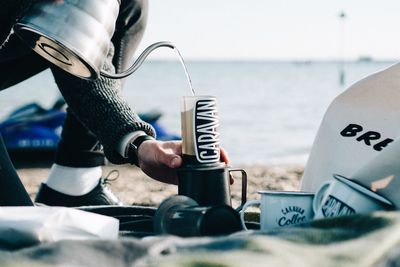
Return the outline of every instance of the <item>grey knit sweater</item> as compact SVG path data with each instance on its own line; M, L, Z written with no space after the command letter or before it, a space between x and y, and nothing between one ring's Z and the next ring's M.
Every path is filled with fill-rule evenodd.
M123 136L133 131L142 130L151 136L155 136L155 132L151 125L144 122L135 114L126 101L120 96L121 80L114 80L103 77L97 80L91 81L79 79L55 67L52 69L57 84L69 107L76 117L89 129L95 134L103 145L106 156L111 162L118 164L126 163L129 161L118 154L115 149L118 145ZM35 0L0 0L0 40L0 44L4 43L11 30L12 26L21 14ZM111 62L113 51L112 45L108 56L103 67L106 71L113 72L114 68Z

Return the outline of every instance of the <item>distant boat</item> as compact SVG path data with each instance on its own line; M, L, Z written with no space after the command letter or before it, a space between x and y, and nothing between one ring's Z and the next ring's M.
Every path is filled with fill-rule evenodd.
M373 60L373 58L369 56L360 56L357 60L357 62L372 62Z
M312 63L312 61L310 60L297 60L293 61L294 64L303 65L307 65Z

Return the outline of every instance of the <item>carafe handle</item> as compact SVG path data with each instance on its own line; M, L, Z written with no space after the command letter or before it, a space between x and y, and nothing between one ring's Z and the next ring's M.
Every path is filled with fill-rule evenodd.
M229 171L229 173L234 172L241 172L242 176L241 177L242 181L241 192L241 204L237 209L237 210L241 210L243 206L247 201L247 174L245 170L238 168L230 168Z

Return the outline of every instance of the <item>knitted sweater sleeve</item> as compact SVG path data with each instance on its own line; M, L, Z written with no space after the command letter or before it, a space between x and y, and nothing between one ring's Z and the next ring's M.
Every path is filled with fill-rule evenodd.
M141 130L152 136L155 136L155 132L151 125L144 122L137 116L126 102L120 97L121 81L103 78L93 81L83 80L75 77L53 66L52 69L56 82L70 109L81 122L90 130L94 133L103 145L107 157L111 162L119 164L127 163L127 160L117 153L115 149L122 137L131 132ZM37 0L0 0L0 48L9 35L13 25L28 7ZM113 51L112 46L110 52L104 64L103 68L109 72L113 72L114 68L111 62Z
M127 160L117 153L116 149L119 143L125 135L131 132L141 130L152 136L155 136L155 132L151 125L142 121L120 95L121 81L102 77L96 80L82 80L64 72L57 68L52 69L56 82L70 109L79 120L90 130L95 134L104 147L104 151L107 159L116 164L127 163ZM113 51L112 45L110 51L103 67L108 72L113 72L114 68L111 62Z

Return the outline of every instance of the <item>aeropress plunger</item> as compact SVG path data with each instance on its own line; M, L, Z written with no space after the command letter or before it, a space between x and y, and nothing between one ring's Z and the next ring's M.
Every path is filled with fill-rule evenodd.
M154 216L153 221L154 230L156 234L170 234L184 237L201 236L212 236L227 235L242 230L242 226L238 212L231 207L226 205L212 206L199 206L197 202L186 196L176 195L166 199L161 203Z

